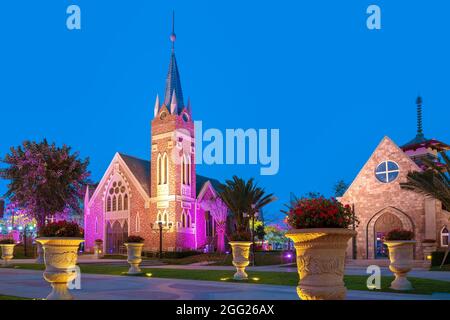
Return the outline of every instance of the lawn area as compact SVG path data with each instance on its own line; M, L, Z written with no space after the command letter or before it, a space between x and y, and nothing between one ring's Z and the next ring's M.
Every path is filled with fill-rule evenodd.
M295 254L291 254L291 258L287 258L286 251L255 251L255 266L264 266L275 265L286 264L290 263L295 262ZM211 265L224 266L232 266L232 254L228 254L220 261L218 261Z
M150 273L151 277L160 278L183 279L211 281L220 281L235 282L232 278L234 271L228 270L187 270L173 269L151 268L143 268L144 273L140 276L146 276L146 273ZM297 273L289 272L252 272L248 272L250 279L245 283L258 284L297 286L298 278ZM409 278L415 290L409 291L405 291L401 293L422 294L432 294L433 292L450 293L450 283L443 281L415 278ZM100 274L117 275L121 275L129 269L125 266L111 266L86 264L80 266L82 273ZM344 279L346 286L349 290L362 290L366 291L370 290L366 286L367 276L361 275L352 275L350 276L345 276ZM399 292L389 289L389 285L394 280L393 276L383 277L381 283L382 289L379 291L386 292ZM37 270L43 270L45 266L36 264L24 264L14 266L18 268Z
M0 300L33 300L31 299L25 298L12 296L4 295L0 295Z

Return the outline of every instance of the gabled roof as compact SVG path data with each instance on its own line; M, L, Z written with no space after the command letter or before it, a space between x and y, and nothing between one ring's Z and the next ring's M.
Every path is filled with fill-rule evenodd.
M150 190L151 178L150 169L151 165L149 161L141 159L121 153L119 153L122 158L132 173L149 196L150 196Z
M206 182L207 183L209 180L211 184L216 191L220 190L220 186L221 184L218 180L210 178L196 174L196 194L197 198L202 189Z

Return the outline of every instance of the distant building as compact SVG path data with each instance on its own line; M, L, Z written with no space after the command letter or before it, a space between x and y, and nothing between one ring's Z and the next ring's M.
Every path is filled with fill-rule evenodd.
M435 139L429 139L425 138L422 127L422 100L419 96L417 100L418 122L417 135L411 142L399 147L389 137L384 137L353 182L340 200L343 204L349 204L353 206L356 214L360 221L357 238L356 246L349 246L348 256L352 257L356 254L356 259L371 259L387 257L387 251L383 242L385 234L395 228L407 229L414 232L417 243L415 247L415 259L425 259L434 250L445 250L448 246L448 232L450 213L450 208L443 208L441 202L435 199L400 187L400 182L406 182L408 172L422 170L426 167L422 159L427 158L439 162L438 152L449 150L450 146Z

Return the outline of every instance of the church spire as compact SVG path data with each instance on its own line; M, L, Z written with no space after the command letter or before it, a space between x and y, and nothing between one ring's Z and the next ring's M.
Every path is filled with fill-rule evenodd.
M417 98L416 102L417 106L417 137L424 137L423 129L422 116L422 99L420 95Z
M172 32L170 36L170 39L172 43L171 57L169 67L168 74L166 80L166 84L164 100L164 104L168 107L170 106L173 99L173 95L176 94L177 108L176 112L179 113L184 107L184 102L179 72L175 55L175 43L176 39L175 28L175 14L173 11L172 26Z

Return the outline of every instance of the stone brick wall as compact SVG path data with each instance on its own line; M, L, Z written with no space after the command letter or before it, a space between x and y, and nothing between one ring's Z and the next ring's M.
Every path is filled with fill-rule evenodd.
M357 231L357 259L373 259L375 255L375 227L377 220L386 215L393 215L400 220L404 228L414 231L417 244L415 248L415 259L424 259L421 243L424 239L425 231L425 196L412 191L405 190L400 187L400 183L406 181L407 172L419 169L413 161L389 138L385 137L376 149L340 201L345 204L354 205L356 215L360 221ZM390 183L381 183L375 176L375 169L382 162L388 160L394 161L399 165L400 171L398 178ZM436 213L436 225L442 225L447 218L443 215L442 210L438 205ZM351 246L347 253L351 255ZM397 223L391 223L394 228Z

